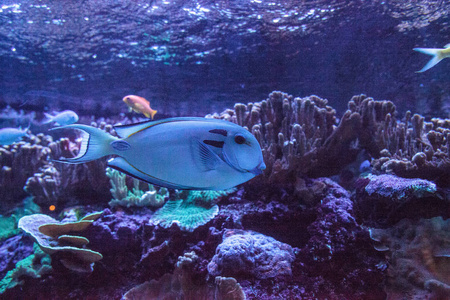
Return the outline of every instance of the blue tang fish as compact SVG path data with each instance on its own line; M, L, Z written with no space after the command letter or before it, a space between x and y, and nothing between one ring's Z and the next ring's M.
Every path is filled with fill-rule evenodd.
M1 128L0 131L0 145L10 145L19 140L20 138L24 136L28 136L27 131L29 128L24 129L18 128Z
M200 118L172 118L163 120L143 122L129 125L115 126L119 139L97 128L85 125L75 124L52 129L69 128L82 130L89 134L89 138L82 141L79 154L73 158L65 158L59 161L70 163L85 163L109 155L117 155L109 160L108 165L113 168L146 182L169 188L203 190L221 190L230 188L245 182L262 173L265 167L260 146L255 137L241 126L223 120Z
M48 123L55 122L56 125L69 125L77 122L79 119L78 115L73 111L69 110L65 110L65 111L59 113L55 115L54 116L47 113L44 113L45 117L47 118L44 122L44 124Z

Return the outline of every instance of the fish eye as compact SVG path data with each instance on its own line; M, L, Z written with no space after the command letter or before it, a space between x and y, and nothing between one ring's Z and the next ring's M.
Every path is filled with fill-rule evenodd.
M234 137L234 141L238 144L244 144L246 141L245 137L239 134L238 134Z

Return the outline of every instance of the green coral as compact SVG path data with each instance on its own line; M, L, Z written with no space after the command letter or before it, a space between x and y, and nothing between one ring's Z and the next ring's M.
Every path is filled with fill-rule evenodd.
M154 213L150 221L153 225L159 225L166 228L170 227L173 223L177 223L181 230L192 232L198 227L207 223L218 214L219 208L215 203L217 199L230 193L236 191L233 189L223 191L181 191L177 192L177 199L168 201L164 206Z
M15 235L19 233L20 231L17 226L18 221L21 217L35 213L39 212L40 210L39 206L34 203L31 197L27 197L23 202L21 206L17 207L9 216L0 216L0 241L6 239Z
M35 243L33 247L34 253L22 260L16 263L16 268L8 272L4 278L0 282L0 295L2 294L7 290L15 287L15 286L23 284L23 280L19 279L23 276L34 278L39 278L43 275L50 273L52 270L51 264L51 260L50 256L42 251L39 246Z
M133 178L133 187L131 191L128 188L126 184L126 174L110 168L106 168L106 174L110 179L110 183L112 187L110 191L113 197L109 204L112 207L118 206L131 207L141 207L148 206L158 208L162 206L168 196L168 190L165 188L161 188L157 191L152 184L148 184L148 191L146 192L140 189L139 184L139 180Z

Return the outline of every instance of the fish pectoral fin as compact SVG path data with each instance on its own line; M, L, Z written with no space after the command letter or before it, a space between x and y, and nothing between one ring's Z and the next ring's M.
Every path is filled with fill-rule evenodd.
M183 186L157 178L143 172L132 165L128 161L121 157L116 157L108 160L108 166L119 171L128 175L135 178L148 183L163 187L175 189L187 189L185 190L194 189L198 189L194 187Z
M208 171L216 169L222 160L204 143L198 140L195 140L194 145L193 153L195 162L196 162L199 167L202 171Z

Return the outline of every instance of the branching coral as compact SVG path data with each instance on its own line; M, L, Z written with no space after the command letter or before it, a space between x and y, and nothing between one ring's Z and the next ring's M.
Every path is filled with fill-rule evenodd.
M416 299L449 299L450 293L450 219L444 220L440 217L429 219L423 219L413 222L409 220L405 219L390 229L371 229L371 237L374 241L376 249L380 251L385 251L387 259L389 263L388 272L389 275L386 290L388 297L396 298L397 295L405 295L405 290L407 298Z
M383 149L378 157L373 163L374 169L384 172L393 173L401 177L414 178L421 178L435 181L440 186L450 186L450 178L448 174L450 170L450 120L446 119L445 120L434 118L430 122L426 122L423 117L417 114L411 116L411 112L405 113L404 122L390 122L382 136L384 138L378 140L379 148Z
M182 230L192 232L198 227L207 223L219 213L219 207L215 203L219 197L226 195L234 191L234 189L223 191L182 191L177 193L177 200L170 200L152 216L150 223L156 225L168 228L175 222Z
M68 269L78 272L92 272L93 263L103 258L100 253L84 248L84 246L90 241L82 236L71 235L72 232L77 232L85 230L96 219L102 214L100 212L86 216L77 222L68 222L62 223L46 215L38 214L22 217L19 221L18 227L32 236L37 242L43 251L51 255L58 252L61 254L60 259L61 263Z
M7 146L0 146L0 197L2 200L2 211L6 211L13 204L19 199L23 199L26 195L22 189L28 177L32 176L36 172L45 164L47 158L51 151L48 147L52 140L51 136L46 136L42 134L30 135L30 137L25 137L24 140Z
M376 153L373 142L373 137L380 125L384 123L387 118L395 113L395 107L390 101L376 101L363 95L354 97L349 103L349 109L336 126L336 111L327 105L327 100L314 96L302 98L294 97L281 92L272 92L266 100L246 105L242 104L236 104L233 110L228 109L220 115L210 115L206 117L225 119L246 127L253 133L261 145L267 169L263 172L270 182L294 184L298 172L314 177L328 176L338 173L343 167L354 160L361 149L365 148ZM252 182L257 182L266 179L258 177Z
M113 197L109 204L112 207L118 206L133 207L141 207L148 206L154 208L159 208L164 205L165 202L168 197L168 190L165 188L161 188L157 191L153 185L149 184L147 192L142 191L139 186L139 180L132 178L133 184L133 190L129 192L126 182L127 175L111 168L106 168L106 174L110 180L111 187L110 191Z

